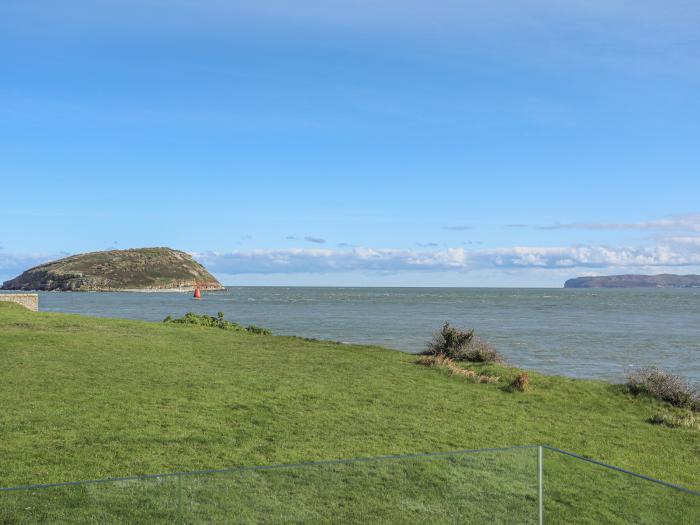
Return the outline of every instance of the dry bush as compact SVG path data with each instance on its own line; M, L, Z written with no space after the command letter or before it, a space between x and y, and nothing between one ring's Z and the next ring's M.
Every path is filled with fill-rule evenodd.
M693 386L686 379L655 367L647 367L638 369L628 374L626 386L630 392L636 395L646 394L675 406L700 411L700 391L697 386Z
M531 387L529 375L525 372L518 374L511 382L510 386L513 390L517 390L521 392L529 391Z
M498 352L492 344L479 338L480 337L474 335L464 354L464 360L472 362L493 363L497 363L501 364L505 363L503 356Z
M500 377L479 373L473 370L466 369L461 367L452 359L443 355L429 356L427 355L422 357L418 360L418 364L425 366L432 367L444 370L450 375L455 375L464 377L475 383L496 383L500 381Z

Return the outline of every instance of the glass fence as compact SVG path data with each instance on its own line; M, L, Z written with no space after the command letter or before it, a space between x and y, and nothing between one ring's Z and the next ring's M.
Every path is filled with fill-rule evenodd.
M0 524L47 523L398 523L482 523L496 524L561 523L700 523L700 494L599 464L553 448L533 446L405 456L396 456L287 465L236 468L224 470L0 489Z
M544 472L544 515L547 523L596 523L700 525L700 493L672 485L550 447L542 447Z

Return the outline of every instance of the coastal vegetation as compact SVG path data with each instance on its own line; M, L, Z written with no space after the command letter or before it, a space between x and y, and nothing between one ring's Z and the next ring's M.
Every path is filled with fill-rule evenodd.
M672 428L692 428L700 430L700 416L691 412L686 412L679 414L657 413L650 419L650 423L655 424L662 424Z
M528 395L510 394L503 387L520 381L526 371L497 362L458 361L452 358L423 355L498 381L459 380L415 364L416 356L375 346L349 345L280 336L259 336L247 330L214 329L196 322L157 323L53 313L32 313L14 304L0 303L0 400L0 487L242 466L536 444L547 444L694 489L700 489L700 435L693 425L649 424L656 414L684 415L681 409L652 396L632 393L625 385L544 375L527 370ZM402 502L401 514L386 516L387 523L421 515L449 523L470 500L495 517L507 500L486 497L509 489L529 498L536 481L534 459L517 460L507 455L501 460L474 460L386 467L376 484L367 483L366 471L340 467L284 473L274 482L262 474L248 473L230 493L232 502L249 501L256 512L280 512L280 516L320 517L302 513L327 496L332 511L379 506L388 496ZM638 512L637 497L624 497L614 489L625 486L626 479L601 492L605 473L583 469L577 464L547 458L547 501L552 513L583 523L614 522L618 512ZM0 523L30 523L43 493L33 490L26 501L17 493L0 493ZM142 485L124 500L146 502L129 510L157 509L156 499L168 494L168 505L176 501L167 477ZM99 500L99 486L57 498L56 509L69 504L73 512ZM690 508L668 500L672 520ZM519 506L501 509L519 517ZM629 490L639 495L639 486L628 482ZM477 513L476 522L490 519Z
M445 372L449 375L453 375L465 378L473 382L480 383L498 383L501 377L485 373L480 373L474 370L462 367L454 360L442 354L436 355L424 355L416 362L424 366L438 369Z
M446 320L440 330L433 335L433 339L426 345L424 355L445 357L457 361L464 361L486 363L505 363L505 359L491 344L477 336L473 329L461 329L453 326Z
M509 385L510 389L514 391L526 392L531 389L530 380L529 376L527 372L521 372L513 378Z
M632 371L627 378L627 387L632 394L639 395L647 395L669 403L674 406L700 412L700 388L696 385L692 385L684 378L666 371L662 370L657 367L645 367Z
M237 323L224 319L224 312L218 312L216 317L203 314L199 315L192 312L188 312L181 318L175 319L168 315L163 322L165 323L194 325L208 327L213 327L229 331L240 332L246 332L259 335L272 335L272 330L252 324L245 327Z

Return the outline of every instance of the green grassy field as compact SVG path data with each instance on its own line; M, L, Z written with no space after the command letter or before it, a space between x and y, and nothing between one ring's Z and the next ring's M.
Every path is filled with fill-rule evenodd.
M477 384L417 365L413 356L376 347L305 341L297 338L261 336L202 327L95 318L64 314L32 313L14 305L0 303L0 487L87 479L305 461L528 444L548 444L694 489L700 489L700 431L690 428L674 429L646 422L654 413L673 409L652 399L630 397L621 387L598 381L583 381L531 373L533 390L526 393L509 393L502 387L518 371L497 366L474 367L503 376L501 384ZM339 482L344 487L343 498L363 502L360 507L344 503L333 515L373 508L371 501L402 501L400 513L410 501L427 521L450 522L465 501L488 506L508 486L519 495L518 501L531 501L536 480L530 456L522 472L512 461L486 470L490 481L471 474L468 488L458 474L446 482L444 474L456 468L426 468L424 475L382 473L383 467L376 469L376 476L344 476L313 468L298 475L296 497L283 503L281 516L304 522L328 520L303 501L338 501ZM581 514L591 506L618 508L651 490L642 483L622 501L612 490L601 491L606 478L585 465L581 471L561 461L549 461L551 476L552 512L561 516L573 511L583 521L596 522L595 514ZM290 482L284 475L247 474L246 488L252 513L276 504ZM27 494L7 493L1 523L56 521L26 503ZM85 494L107 490L92 487L53 491L61 502L77 501L75 508L89 508ZM213 484L209 478L191 478L184 489L186 509L208 497L192 498L202 484ZM407 516L390 513L382 518L385 522L403 522ZM445 495L439 512L432 508L439 494Z

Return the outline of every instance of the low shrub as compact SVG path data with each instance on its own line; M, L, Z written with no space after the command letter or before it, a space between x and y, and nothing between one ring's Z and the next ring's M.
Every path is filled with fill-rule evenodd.
M473 370L466 369L461 367L452 359L443 355L425 355L417 361L418 364L443 370L450 375L455 375L463 377L475 383L496 383L500 381L500 377L487 374L479 373Z
M478 336L474 336L474 337L468 346L464 354L464 360L473 362L490 363L497 363L501 364L505 363L503 356L498 352L492 344L479 338Z
M286 337L301 341L312 343L319 343L326 344L339 345L348 344L341 341L332 340L326 339L322 339L310 337L291 335L289 335L284 337Z
M272 334L271 330L253 324L246 327L246 330L251 333L259 335L264 335L268 336Z
M486 363L504 363L505 361L501 355L493 346L476 335L473 329L464 330L453 326L448 322L445 322L440 331L435 333L432 340L428 343L423 355L439 356L443 356L453 360Z
M673 428L692 428L700 430L700 417L695 415L691 411L684 414L673 414L657 413L648 420L651 424L664 425Z
M269 329L252 325L245 327L237 323L231 321L225 320L223 312L218 312L216 317L205 315L196 314L192 312L187 312L182 318L176 319L169 315L164 319L163 323L185 324L189 324L208 327L213 327L229 331L242 332L246 332L261 335L273 335Z
M519 374L511 381L510 386L512 390L516 390L522 392L526 392L531 388L529 375L525 371Z
M636 395L646 394L677 407L700 411L700 391L697 386L691 385L686 379L655 367L647 367L638 369L628 374L626 386L630 392Z

